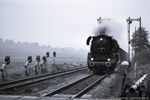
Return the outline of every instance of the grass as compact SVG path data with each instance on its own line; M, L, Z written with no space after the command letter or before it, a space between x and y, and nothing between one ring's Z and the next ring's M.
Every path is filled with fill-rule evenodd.
M7 67L7 72L8 74L7 81L10 81L20 79L27 77L26 75L25 77L25 67L24 69L25 60L23 59L18 60L19 58L15 59L12 59L10 64ZM52 60L50 59L48 59L48 63L47 65L49 74L50 73L51 73L63 70L68 69L75 67L74 62L76 62L77 66L84 65L85 65L86 61L85 63L84 59L63 59L57 58L56 61L56 65L54 68L52 65ZM34 65L35 61L31 61L33 62L30 65L30 69L31 69L29 77L31 76L35 76ZM0 68L3 63L2 58L0 62ZM0 82L2 82L2 79L0 75ZM1 71L0 74L1 76Z

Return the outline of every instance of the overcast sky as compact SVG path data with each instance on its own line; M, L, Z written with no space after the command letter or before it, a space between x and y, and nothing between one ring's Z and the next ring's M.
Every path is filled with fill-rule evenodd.
M45 44L54 47L64 47L85 48L89 48L85 43L88 36L93 34L93 30L97 24L97 18L100 17L105 18L109 18L117 22L119 26L119 33L115 32L120 45L123 49L127 50L127 26L126 19L129 17L133 18L137 18L142 17L142 26L146 27L147 30L150 31L150 16L149 12L150 8L150 0L0 0L0 37L4 39L10 39L15 41L15 42L19 41L24 42L37 42L41 45ZM134 22L131 28L133 31L135 26L138 26L138 22Z

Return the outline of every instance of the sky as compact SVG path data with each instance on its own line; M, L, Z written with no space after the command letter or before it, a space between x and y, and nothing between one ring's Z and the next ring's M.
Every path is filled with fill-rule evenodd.
M109 35L113 35L117 39L122 49L127 50L127 24L126 19L129 17L133 18L137 18L142 17L142 26L146 27L147 30L150 31L150 25L149 20L150 16L149 12L150 8L150 0L0 0L0 38L14 40L15 42L19 41L24 42L36 42L42 45L49 45L53 47L61 47L59 48L68 47L73 47L78 49L81 48L87 49L90 47L86 45L86 40L89 36L93 36L93 35L98 24L97 22L97 18L101 17L105 19L110 19L114 22L111 26L115 27L113 31L111 31L115 33ZM134 22L131 26L131 34L136 26L138 28L139 22Z

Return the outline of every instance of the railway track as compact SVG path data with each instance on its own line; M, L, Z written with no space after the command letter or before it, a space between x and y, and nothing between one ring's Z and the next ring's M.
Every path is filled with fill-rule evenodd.
M89 75L81 79L71 83L67 85L61 87L51 92L43 94L42 96L45 97L49 96L52 97L56 95L62 95L60 94L67 95L71 95L71 96L67 98L70 100L71 100L75 98L79 98L88 92L91 88L102 80L107 76L110 74L106 74L102 76L98 75L90 74L92 75Z
M39 82L50 79L58 77L69 74L84 70L88 69L86 68L88 67L82 67L80 68L72 69L58 72L54 73L45 74L43 75L39 75L34 77L26 78L14 81L1 83L0 86L0 91L7 90L12 88L16 88L20 86L26 85L33 84L37 82Z

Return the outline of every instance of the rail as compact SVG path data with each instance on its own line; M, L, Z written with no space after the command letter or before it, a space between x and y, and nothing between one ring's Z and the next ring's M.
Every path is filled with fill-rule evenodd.
M68 70L63 71L55 73L51 73L42 75L39 75L34 77L26 78L10 82L5 82L0 84L0 91L12 88L17 88L15 87L26 85L31 84L42 81L49 79L55 78L60 76L69 74L74 73L78 71L84 70L88 68L86 67L81 67L83 68L79 68Z

